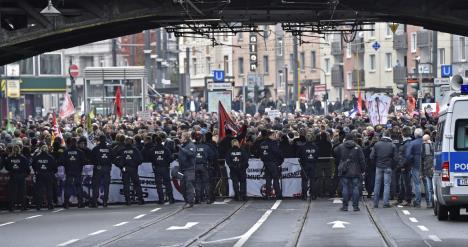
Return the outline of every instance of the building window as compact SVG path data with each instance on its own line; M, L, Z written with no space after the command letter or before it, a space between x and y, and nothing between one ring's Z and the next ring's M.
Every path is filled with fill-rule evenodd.
M239 75L243 75L244 73L244 61L243 57L239 57L238 60Z
M263 56L263 60L264 74L268 74L269 72L269 57L267 56Z
M285 86L284 81L284 75L283 71L279 71L278 77L280 78L278 78L279 82L279 86L282 90Z
M279 57L283 56L283 40L282 38L278 38L277 43L277 56L279 56Z
M311 53L311 68L316 68L316 53L317 52L313 51Z
M306 67L305 60L305 54L306 53L302 52L300 54L300 63L299 67L300 66L303 71L305 67Z
M387 38L392 36L392 32L390 27L389 24L389 23L384 24L386 25L386 36Z
M206 62L207 74L211 74L211 57L206 57Z
M224 56L224 70L226 74L227 74L231 73L229 71L229 56Z
M414 53L417 51L417 33L413 32L412 34L411 32L411 52Z
M44 54L40 55L40 75L62 75L62 55L60 54Z
M243 40L243 32L239 32L237 38L238 36L238 42L242 42Z
M23 75L34 75L34 57L33 57L26 59L22 60L19 62L20 70L20 74Z
M329 58L325 58L324 62L325 60L325 69L326 73L330 73L330 60Z
M289 72L291 73L293 72L295 68L294 63L294 55L292 54L290 54L290 68Z
M392 64L392 54L390 53L386 53L386 70L391 70L393 65Z
M375 38L375 24L371 24L373 25L370 25L370 29L373 31L370 31L370 38Z
M370 63L370 71L375 71L376 67L376 60L375 62L376 57L375 54L371 54L369 57Z
M264 39L268 39L269 37L269 31L270 33L269 27L268 25L264 25L263 33L263 37Z
M0 66L0 75L4 75L5 73L5 67L4 66Z
M352 54L351 45L349 42L346 47L346 56L348 59L352 57Z
M465 41L465 37L459 37L460 49L460 59L461 61L465 61L466 59L466 50Z
M352 72L348 72L347 75L347 89L351 89L352 87Z
M198 74L197 67L197 60L198 59L194 58L192 60L193 67L193 71L192 74L196 75Z
M445 64L445 48L439 48L439 52L438 56L439 64Z

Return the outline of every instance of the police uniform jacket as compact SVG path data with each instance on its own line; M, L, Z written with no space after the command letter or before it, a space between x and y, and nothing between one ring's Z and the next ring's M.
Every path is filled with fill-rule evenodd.
M40 175L44 175L55 174L57 171L57 165L54 157L47 153L41 152L40 154L34 157L32 163L32 167L35 173L36 174Z
M171 162L172 162L172 154L170 150L166 147L161 144L158 145L146 144L142 152L144 160L152 163L153 167L169 167Z
M132 169L137 170L139 165L141 165L142 161L142 157L140 151L135 147L131 145L126 145L122 152L120 166L120 168Z
M11 156L6 158L5 161L5 167L8 172L9 172L10 176L22 176L26 177L30 172L30 163L28 159L22 155L14 155L16 156Z
M113 158L112 153L112 151L108 145L104 143L94 147L91 152L93 158L94 170L98 170L106 172L111 171Z
M263 161L265 166L273 167L274 166L279 166L283 163L284 159L281 151L279 148L279 143L270 139L268 139L261 143L260 148L260 157L262 161Z
M242 149L237 147L234 147L230 150L229 150L225 158L226 162L230 169L244 169L248 168L249 164L248 163L249 156L247 152L246 151Z
M77 148L69 148L64 151L62 156L61 160L62 158L61 165L62 163L65 169L65 174L68 176L81 176L82 174L82 169L85 164L86 164L86 160L82 151Z
M314 165L319 155L319 152L317 147L314 143L310 142L306 142L299 150L298 157L299 155L299 163L304 166L307 166Z

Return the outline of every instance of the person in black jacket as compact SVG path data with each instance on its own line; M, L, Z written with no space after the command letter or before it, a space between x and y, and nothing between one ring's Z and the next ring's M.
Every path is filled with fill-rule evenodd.
M232 140L232 148L228 152L225 158L227 164L230 170L230 177L232 181L233 185L234 193L234 200L241 200L245 201L247 199L246 186L246 179L247 175L246 170L249 165L248 161L249 157L248 153L244 150L240 148L239 140Z
M110 181L111 175L110 176L111 171L113 158L111 150L107 143L107 139L105 135L100 135L98 145L93 148L91 152L94 168L93 166L92 189L93 192L92 197L92 201L90 207L97 207L98 199L100 192L100 188L102 184L103 187L103 196L102 203L103 207L107 207L109 192Z
M133 144L133 139L128 136L125 140L125 145L123 149L120 157L120 161L117 163L122 172L123 190L126 202L127 205L131 205L130 188L130 184L133 183L133 188L138 198L139 205L144 204L143 194L139 177L138 172L138 168L142 162L142 157L140 152Z
M5 159L5 167L9 174L8 193L9 191L9 210L13 212L16 203L21 203L22 207L22 211L27 209L27 203L26 199L25 194L26 187L25 182L26 177L30 174L30 163L28 159L21 154L21 147L16 144L13 148L12 155Z
M330 192L332 172L332 163L330 159L332 156L332 145L330 140L329 135L324 129L319 134L316 143L318 150L318 157L323 159L317 160L317 172L316 176L318 180L317 183L317 188L319 196L329 196L334 193Z
M282 199L282 194L279 181L281 174L281 166L284 160L282 153L276 140L276 133L271 131L268 135L268 139L261 143L260 148L260 157L264 164L264 171L266 182L266 197L268 198L272 195L271 190L272 179L273 181L273 186L275 193L277 199Z
M169 203L173 204L174 202L172 187L170 176L170 164L173 160L172 159L172 154L170 150L162 144L162 140L160 136L157 136L154 138L155 142L154 146L152 142L151 137L147 136L144 139L145 144L142 153L144 161L152 163L153 170L155 175L155 180L158 196L158 204L164 204L164 200L163 183Z
M84 165L86 165L86 161L85 154L81 150L76 147L76 138L68 138L67 141L67 149L63 153L60 164L62 164L64 167L66 177L65 182L64 203L63 205L65 209L69 209L69 200L71 195L71 191L74 190L78 199L78 207L84 207L83 203L82 188L82 170Z
M195 179L195 167L196 151L196 147L191 141L191 136L189 132L183 132L181 140L182 144L183 145L179 146L178 158L180 169L180 171L183 175L183 193L186 204L184 207L188 207L189 208L193 207L195 200L195 189L194 185Z
M211 190L210 188L209 165L212 161L216 159L217 154L206 144L205 145L204 136L199 132L195 132L194 135L195 144L196 148L195 169L196 187L195 185L196 192L196 196L195 203L203 202L206 198L206 203L212 203L211 199L209 195Z
M302 186L302 199L305 200L307 199L308 192L311 194L311 199L315 200L317 197L317 192L314 187L316 175L315 174L317 160L319 152L317 147L314 143L314 134L310 133L306 135L306 143L299 148L298 152L299 160L302 170L301 174Z
M359 182L361 181L361 177L365 170L365 160L363 152L361 148L354 142L355 138L352 133L348 133L345 137L344 142L338 146L335 150L335 158L338 163L338 174L341 178L342 185L343 205L340 211L348 211L348 204L351 198L352 198L353 207L354 211L360 211L359 206L360 189Z
M44 144L40 149L40 153L34 157L32 163L32 167L36 177L36 180L34 185L35 189L36 209L39 211L43 203L44 189L47 200L48 208L50 210L54 209L53 202L53 185L55 178L54 176L57 171L57 164L54 158L49 153L48 147Z

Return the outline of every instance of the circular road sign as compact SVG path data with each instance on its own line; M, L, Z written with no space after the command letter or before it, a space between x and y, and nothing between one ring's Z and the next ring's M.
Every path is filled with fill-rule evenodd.
M74 79L75 78L79 76L79 67L77 65L74 64L70 65L69 70L70 77L71 75Z

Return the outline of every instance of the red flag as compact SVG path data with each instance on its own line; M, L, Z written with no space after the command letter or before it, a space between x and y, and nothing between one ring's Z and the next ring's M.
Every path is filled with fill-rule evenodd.
M223 140L226 135L226 129L229 129L234 132L238 134L239 130L237 126L226 111L224 107L220 101L219 100L218 109L219 129L218 140Z
M75 113L75 109L72 101L69 94L67 93L66 92L64 99L62 106L61 106L59 114L60 118L66 118L74 114Z
M117 116L120 117L122 116L122 112L121 97L120 87L118 87L117 90L115 98L116 112Z

